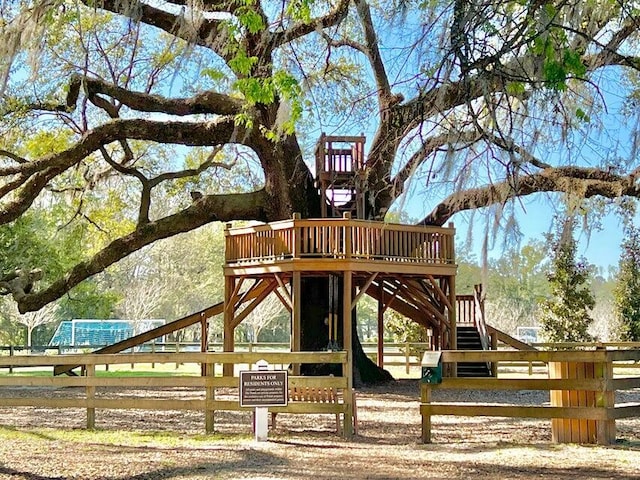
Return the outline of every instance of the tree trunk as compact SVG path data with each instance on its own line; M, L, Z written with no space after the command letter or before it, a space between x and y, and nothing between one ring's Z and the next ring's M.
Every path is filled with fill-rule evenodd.
M270 221L282 219L295 212L300 213L303 218L316 218L320 216L320 197L310 172L303 162L301 151L295 137L291 136L276 144L263 140L258 140L255 146L264 167L266 189L273 198L269 213ZM342 294L342 278L335 276L334 290L336 299L330 304L329 286L330 280L326 277L302 277L301 288L302 299L301 338L300 343L303 351L321 351L333 348L343 349ZM365 383L372 384L393 380L392 376L369 359L364 352L358 336L354 308L353 315L353 345L354 385ZM303 365L302 374L313 375L340 374L335 365ZM337 338L333 338L330 346L329 327L329 314L330 306L337 323Z
M338 287L331 289L338 294L334 304L330 299L330 280L326 277L304 277L301 283L302 306L301 347L303 351L320 351L335 347L340 350L344 349L343 338L342 297L342 277L334 277ZM356 309L352 313L353 362L354 366L353 379L355 386L365 384L369 385L389 382L394 379L389 372L379 367L367 357L358 336L356 318ZM315 364L303 366L302 373L308 375L318 375L341 374L337 365ZM329 313L337 313L337 336L330 344L329 325Z

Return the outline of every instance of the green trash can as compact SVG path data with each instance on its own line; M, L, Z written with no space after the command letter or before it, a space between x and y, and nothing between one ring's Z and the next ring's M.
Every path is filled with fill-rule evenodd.
M441 352L437 351L430 351L424 353L421 364L421 383L438 384L442 382L442 367Z

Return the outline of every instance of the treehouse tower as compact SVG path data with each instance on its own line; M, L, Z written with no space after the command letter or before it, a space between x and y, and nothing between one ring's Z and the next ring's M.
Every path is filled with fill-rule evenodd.
M316 161L316 184L321 196L321 218L341 218L348 212L352 218L365 219L365 181L364 136L328 136L323 133L318 142L315 153Z

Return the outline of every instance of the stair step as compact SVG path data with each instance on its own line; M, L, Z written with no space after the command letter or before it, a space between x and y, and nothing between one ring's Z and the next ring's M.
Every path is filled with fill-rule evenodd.
M457 349L462 350L483 350L482 344L479 333L475 327L471 326L459 326L457 329ZM457 364L457 373L458 377L490 377L491 375L490 369L486 362L466 362Z
M487 364L483 362L471 362L467 363L458 363L457 368L457 373L458 377L490 377L491 373L489 368Z

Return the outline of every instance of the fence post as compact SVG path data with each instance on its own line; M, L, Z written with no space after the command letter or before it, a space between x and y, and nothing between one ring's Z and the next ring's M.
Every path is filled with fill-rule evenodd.
M91 384L95 378L95 364L85 365L86 385L87 417L87 429L91 430L95 428L95 409L94 405L96 386Z
M213 386L212 380L215 375L215 364L206 362L204 365L205 379L205 397L206 395L205 404L205 429L206 433L213 433L215 428L214 423L215 409L214 411L215 389Z
M405 348L405 358L406 374L408 375L410 372L410 343L406 341Z
M9 355L10 357L14 356L14 347L15 346L11 345L9 347ZM13 373L13 366L10 362L9 369L9 373Z
M497 351L498 349L498 340L496 332L492 332L490 335L490 339L491 349L493 351ZM498 370L499 364L498 362L494 362L491 364L491 368L492 376L496 378L498 377Z
M606 415L607 420L596 420L596 440L599 445L609 445L615 443L616 431L615 419L610 418L610 408L615 406L615 391L611 390L611 381L613 377L613 363L610 355L607 354L606 361L601 363L596 364L595 368L596 372L596 378L601 378L604 382L603 390L596 392L596 407L602 408Z
M421 407L422 429L422 443L431 443L431 417L430 413L425 414L423 408L427 406L431 401L431 387L427 384L421 384Z

